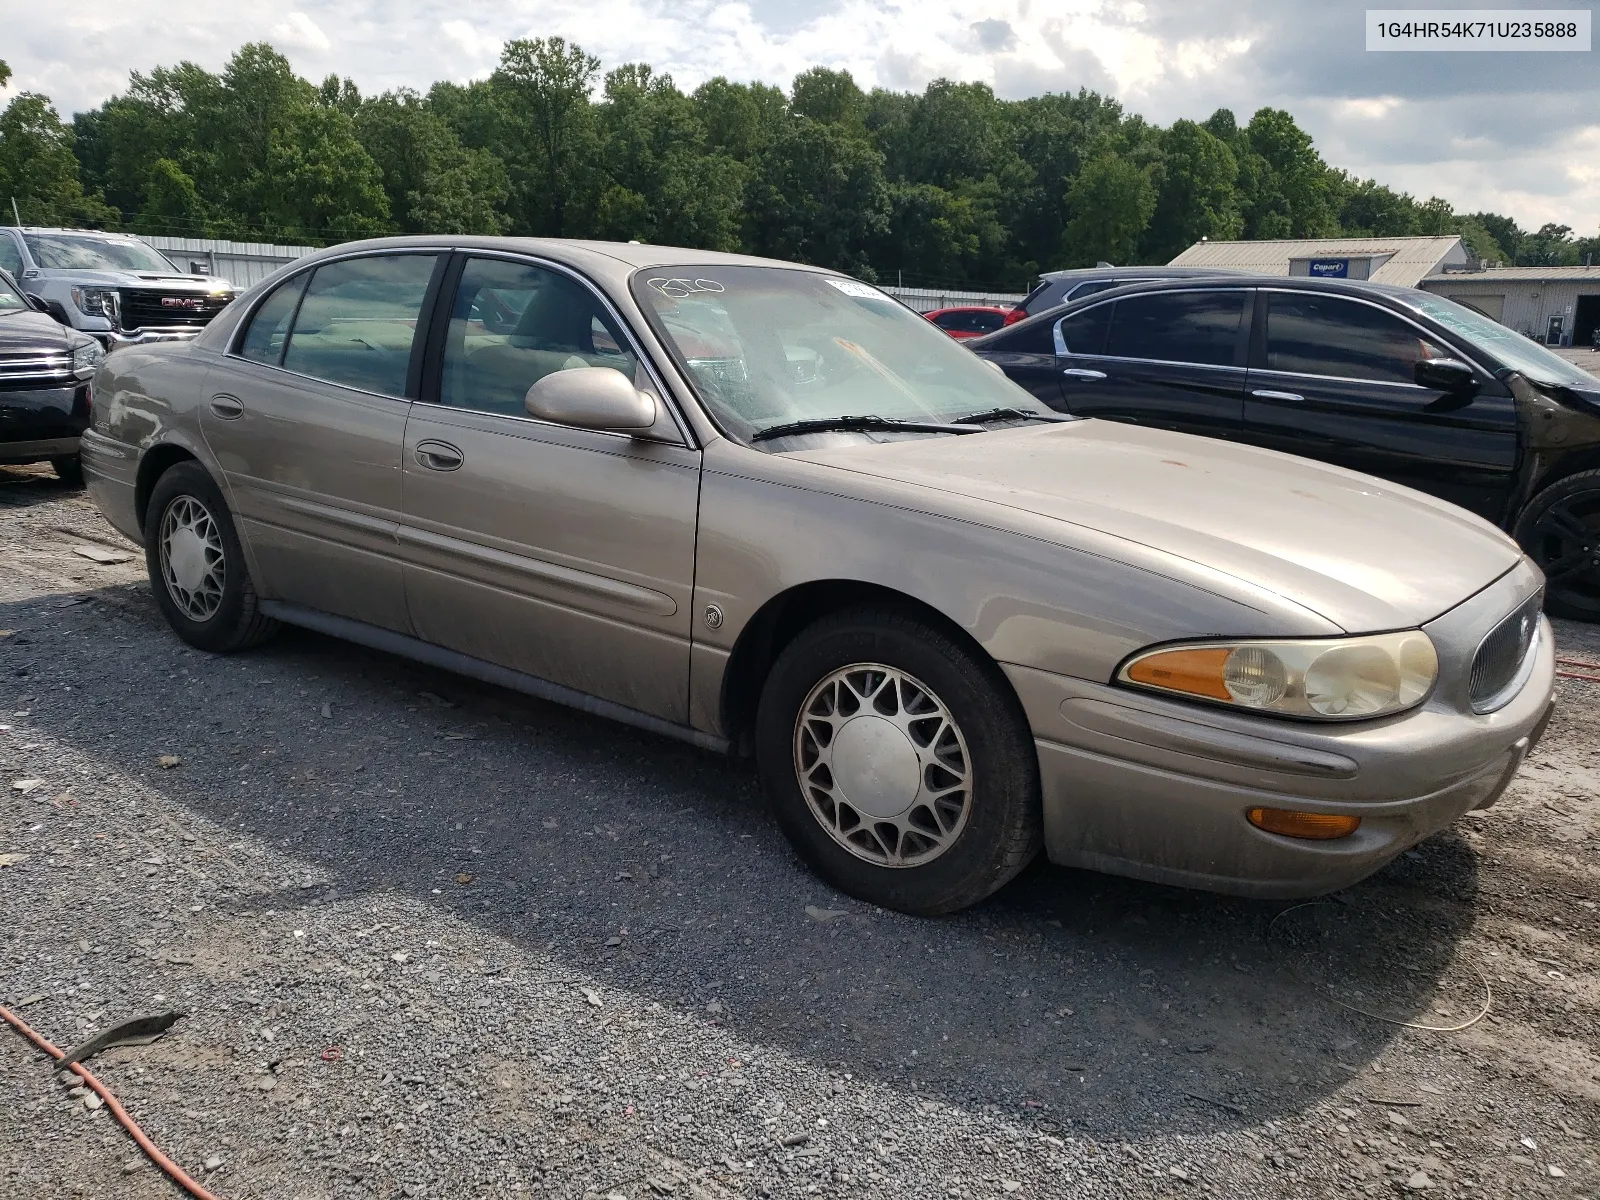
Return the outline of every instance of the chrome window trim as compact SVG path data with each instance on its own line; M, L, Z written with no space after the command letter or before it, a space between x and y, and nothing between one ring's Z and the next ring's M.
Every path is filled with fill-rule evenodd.
M1311 373L1285 371L1267 368L1249 368L1250 376L1270 376L1289 379L1311 379L1331 382L1359 384L1363 386L1371 386L1400 389L1425 394L1433 390L1424 388L1414 383L1358 377L1320 375Z
M1439 333L1428 329L1406 314L1363 296L1306 289L1295 289L1263 284L1258 289L1259 293L1301 296L1311 295L1322 296L1375 309L1412 328L1432 342L1440 343L1457 353L1453 355L1473 369L1476 383L1481 386L1486 380L1486 375L1480 363L1470 356L1461 354L1460 348ZM1408 387L1421 391L1430 391L1412 383L1356 377L1335 376L1304 372L1288 372L1266 367L1251 370L1298 377ZM1270 303L1266 315L1267 327L1264 334L1270 338Z
M1061 331L1062 324L1070 317L1076 317L1093 310L1104 304L1115 304L1119 301L1145 295L1170 295L1199 293L1240 292L1244 298L1241 303L1241 319L1251 319L1249 300L1256 289L1253 285L1242 287L1197 286L1174 288L1148 293L1139 293L1135 296L1111 298L1089 306L1077 313L1063 315L1053 325L1053 336L1058 357L1068 356L1117 362L1182 366L1206 369L1243 371L1249 368L1228 364L1193 363L1174 359L1153 359L1073 352L1068 349Z

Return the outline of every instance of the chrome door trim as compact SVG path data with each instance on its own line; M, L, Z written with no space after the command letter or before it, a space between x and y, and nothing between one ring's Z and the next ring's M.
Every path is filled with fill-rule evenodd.
M1251 391L1250 395L1255 398L1265 400L1276 400L1292 402L1301 402L1305 399L1303 395L1295 393L1262 389Z
M679 611L676 601L664 593L597 574L493 548L406 524L401 524L397 536L401 544L428 548L460 558L512 571L530 578L597 596L656 617L671 617ZM407 560L407 566L429 569L413 560Z
M240 485L253 491L267 493L281 507L312 517L366 532L392 538L398 525L397 518L380 518L345 508L326 505L270 488L263 488L257 481L241 481Z
M1092 369L1080 368L1067 368L1062 371L1062 375L1069 378L1087 381L1096 381L1103 380L1108 377L1106 372Z
M578 690L362 622L279 601L262 600L261 611L272 618L472 678L687 743L722 755L731 752L730 740L708 734Z

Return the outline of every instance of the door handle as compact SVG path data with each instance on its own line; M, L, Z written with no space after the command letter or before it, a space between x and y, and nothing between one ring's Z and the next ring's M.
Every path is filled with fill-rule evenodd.
M464 456L458 448L441 441L427 440L419 443L415 449L415 460L425 468L436 471L452 471L461 467L464 461Z
M1107 378L1106 373L1098 370L1082 368L1066 368L1062 373L1064 377L1086 381L1099 381Z
M1288 392L1272 390L1253 390L1251 395L1256 398L1266 400L1273 400L1291 402L1300 402L1304 400L1303 395Z
M244 412L244 406L240 400L230 395L219 394L212 397L209 403L210 410L219 418L226 420L235 420L241 418Z

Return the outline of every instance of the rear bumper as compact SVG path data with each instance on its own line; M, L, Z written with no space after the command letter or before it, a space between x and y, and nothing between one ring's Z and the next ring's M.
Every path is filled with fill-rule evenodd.
M1554 682L1554 647L1545 621L1526 682L1509 703L1492 714L1474 715L1447 703L1448 679L1422 708L1387 720L1332 727L1255 718L1007 665L1035 734L1043 797L1046 849L1053 862L1161 882L1244 895L1290 898L1322 894L1353 884L1474 808L1491 805L1506 788L1548 719ZM1255 806L1360 816L1361 827L1348 838L1317 842L1269 833L1250 825L1245 814ZM1509 587L1494 601L1497 609L1514 609L1518 591Z
M81 459L87 491L107 520L121 533L137 544L143 545L143 535L138 520L136 499L137 489L138 453L136 449L91 428L81 438Z

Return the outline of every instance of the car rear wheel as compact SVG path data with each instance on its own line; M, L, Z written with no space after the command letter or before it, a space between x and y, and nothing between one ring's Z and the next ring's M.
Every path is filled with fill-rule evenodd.
M1036 855L1042 840L1036 753L1021 709L998 669L926 621L890 610L864 609L828 617L805 630L782 651L765 684L757 716L757 758L764 789L780 826L803 859L818 873L845 892L880 906L919 915L938 915L971 905L1009 881Z
M1515 527L1516 540L1544 572L1547 580L1546 610L1554 616L1600 622L1600 469L1574 473L1536 494L1523 511Z
M231 516L216 483L199 463L185 462L173 466L159 478L151 494L144 525L147 566L155 599L171 627L189 644L208 651L227 652L259 644L278 630L278 623L262 614Z
M74 455L57 457L50 460L52 468L60 481L70 487L81 487L85 484L80 456Z

